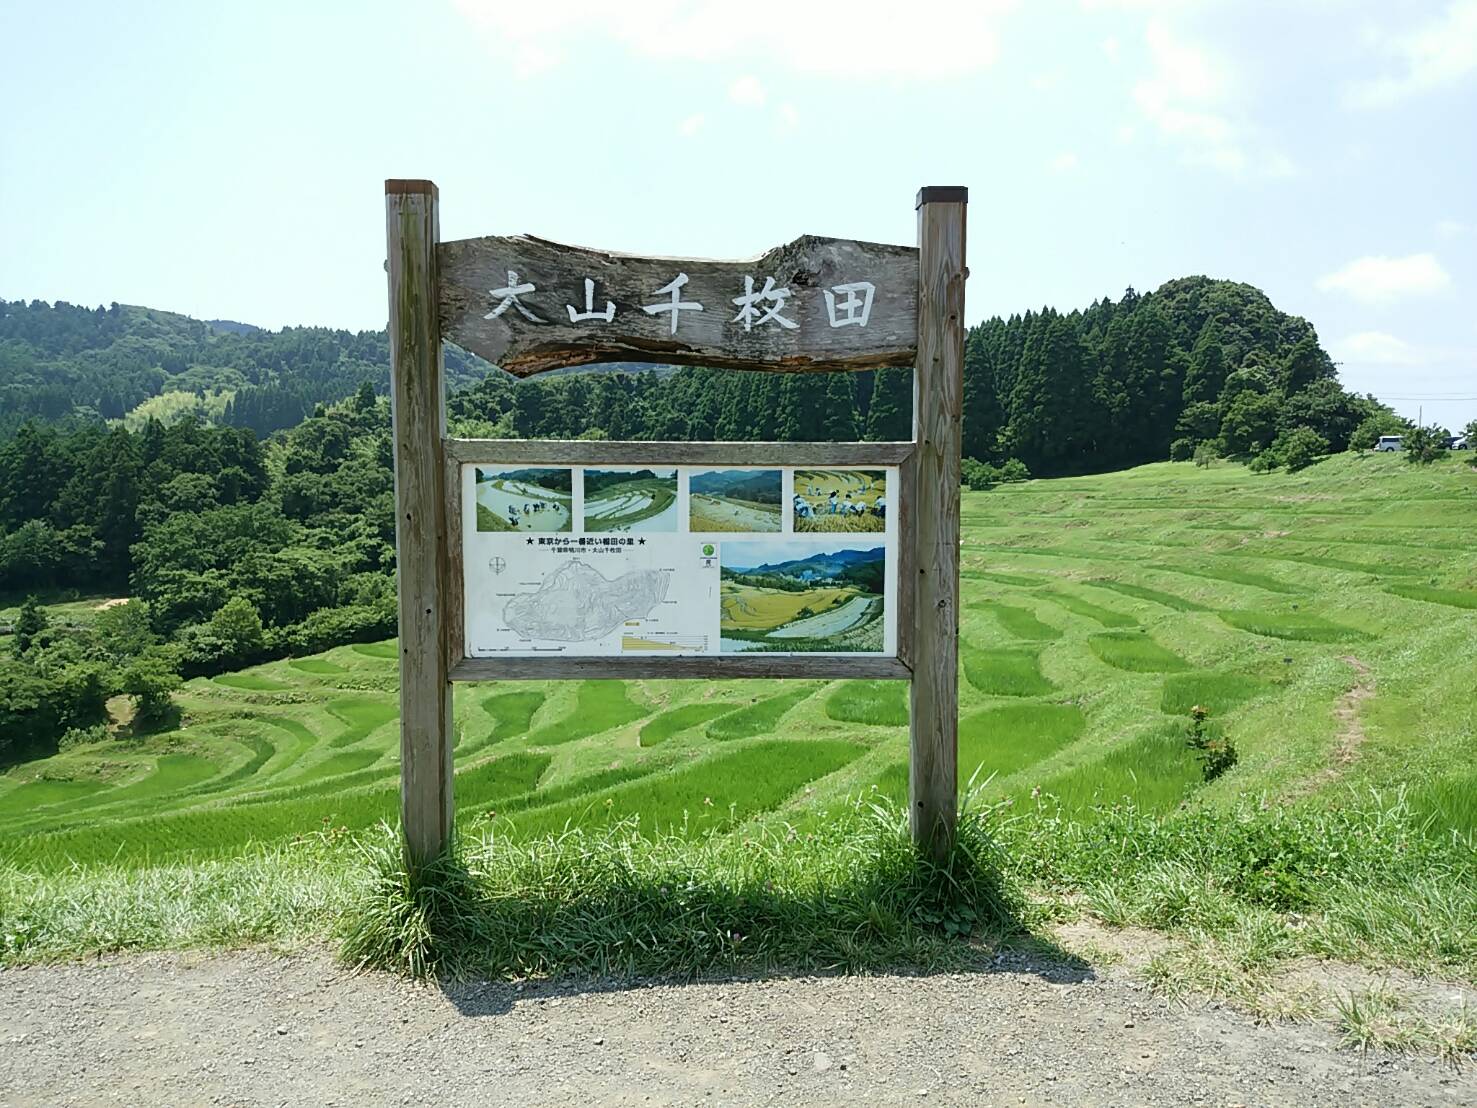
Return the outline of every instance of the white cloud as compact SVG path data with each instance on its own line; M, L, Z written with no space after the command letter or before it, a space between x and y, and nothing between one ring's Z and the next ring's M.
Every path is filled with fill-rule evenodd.
M738 78L730 86L728 92L729 99L734 103L745 106L762 107L766 100L766 94L763 86L757 78L751 75L746 75Z
M988 68L998 56L1000 26L1019 0L913 0L904 6L892 0L851 0L842 8L820 3L789 4L781 18L755 17L723 0L569 0L538 5L508 3L504 0L453 0L455 8L485 36L494 51L510 58L516 74L526 76L562 65L576 43L607 47L613 42L639 57L703 61L752 56L797 72L830 76L862 76L925 80L956 77Z
M1352 84L1347 91L1348 102L1361 107L1384 107L1422 93L1452 86L1477 71L1477 0L1452 0L1439 15L1402 34L1387 38L1387 51L1399 56L1402 72Z
M1471 225L1457 220L1445 219L1438 222L1435 229L1438 237L1449 239L1461 237L1470 233L1475 229Z
M1412 296L1429 295L1446 289L1450 284L1450 276L1432 253L1417 253L1405 257L1367 256L1354 260L1337 270L1317 279L1316 286L1323 291L1342 292L1363 303L1380 304Z
M1156 15L1145 24L1145 41L1152 64L1151 72L1133 87L1133 98L1146 119L1160 132L1182 146L1187 163L1214 168L1233 175L1287 176L1294 172L1292 161L1279 151L1257 149L1251 130L1239 121L1231 108L1237 89L1228 63L1205 47L1182 38Z
M784 132L790 132L798 129L800 121L799 112L793 104L785 103L780 106L777 113L779 129Z
M1078 156L1073 152L1067 151L1059 154L1050 161L1049 166L1052 171L1060 173L1076 170L1079 166Z
M1110 35L1101 41L1101 48L1110 61L1114 62L1118 62L1121 52L1121 43L1117 36Z
M685 118L679 125L678 130L683 137L692 137L701 129L704 123L704 116L700 113L696 113Z
M1337 361L1396 366L1411 366L1424 364L1430 360L1427 353L1395 336L1384 332L1366 331L1351 334L1332 344L1332 352Z

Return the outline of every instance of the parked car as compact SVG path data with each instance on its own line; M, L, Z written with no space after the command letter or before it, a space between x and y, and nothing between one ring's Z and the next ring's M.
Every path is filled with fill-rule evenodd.
M1466 450L1472 448L1469 435L1461 435L1456 438L1451 449L1460 450Z
M1374 447L1375 452L1398 452L1403 450L1403 441L1402 436L1396 435L1391 436L1381 436Z

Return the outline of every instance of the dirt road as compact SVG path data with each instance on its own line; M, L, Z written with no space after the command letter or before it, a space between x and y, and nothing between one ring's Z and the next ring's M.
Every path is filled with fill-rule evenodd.
M1477 1076L1433 1061L1342 1052L1329 1029L1303 1025L1261 1026L1224 1007L1168 1005L1130 973L1042 965L1015 954L985 973L923 977L788 978L681 985L420 987L383 976L347 974L322 953L132 956L99 964L0 970L0 1105L416 1105L463 1104L558 1105L1455 1105L1477 1103Z

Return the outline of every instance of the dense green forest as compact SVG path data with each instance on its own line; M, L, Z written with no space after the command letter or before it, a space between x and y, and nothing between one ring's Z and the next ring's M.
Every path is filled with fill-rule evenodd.
M143 722L165 710L171 680L394 633L393 515L386 334L296 327L273 333L134 307L0 302L0 604L34 593L130 596L132 601L68 624L29 604L16 618L0 666L0 762L48 750L106 724L105 699L128 692ZM1280 312L1252 286L1191 277L1066 314L1048 308L972 327L966 344L964 440L967 457L1041 475L1100 470L1207 452L1286 460L1346 448L1353 437L1403 425L1386 407L1344 392L1309 322ZM449 416L455 433L477 436L772 440L902 439L911 436L911 370L847 374L767 374L704 369L552 374L520 383L457 349L448 349Z

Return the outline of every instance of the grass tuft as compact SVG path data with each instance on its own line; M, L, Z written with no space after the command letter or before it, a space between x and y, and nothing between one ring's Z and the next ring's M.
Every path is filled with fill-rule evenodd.
M696 842L678 835L649 836L631 820L595 831L575 829L527 843L493 833L461 843L455 855L412 876L403 865L398 835L386 828L363 845L369 876L339 931L343 959L352 966L388 970L414 977L581 975L691 977L711 972L807 970L863 971L905 966L928 970L964 967L980 957L966 937L998 938L1019 931L1020 897L1001 875L1001 860L985 818L963 819L957 844L945 866L935 866L915 854L902 812L856 805L804 836L785 825Z

